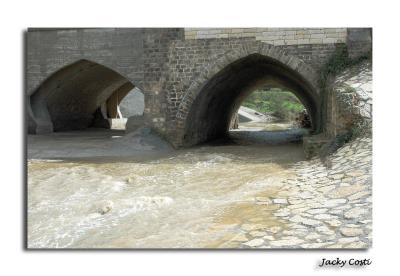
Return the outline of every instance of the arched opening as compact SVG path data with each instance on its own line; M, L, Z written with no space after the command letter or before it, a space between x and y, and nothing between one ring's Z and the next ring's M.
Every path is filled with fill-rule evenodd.
M283 89L266 86L267 87L261 87L254 91L243 101L231 120L229 134L230 138L238 143L275 144L281 144L301 141L303 136L309 133L311 126L311 121L307 110L298 98L292 92Z
M53 74L43 82L37 90L31 95L29 100L32 115L29 132L38 134L62 131L81 130L91 127L113 128L124 123L126 121L126 117L120 109L120 105L127 96L133 94L135 86L125 77L110 68L88 60L81 60L64 67ZM135 108L135 105L130 106L126 104L124 113L128 114L129 109Z
M236 113L244 99L255 90L258 88L267 86L279 88L293 92L307 110L311 120L311 129L314 133L320 129L320 118L319 99L315 90L302 75L284 64L276 60L260 54L251 54L232 63L226 66L216 74L201 87L199 92L191 105L186 121L184 132L183 145L188 146L197 144L228 136L229 128L232 116Z

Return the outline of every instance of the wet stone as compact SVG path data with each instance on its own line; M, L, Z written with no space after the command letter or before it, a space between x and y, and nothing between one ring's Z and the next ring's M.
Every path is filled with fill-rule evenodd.
M359 207L356 207L349 210L344 213L344 217L348 219L352 219L359 218L367 214L368 212L367 210Z
M268 240L271 241L276 239L271 235L267 235L263 236L264 241L265 240Z
M251 231L249 234L254 237L262 237L266 234L265 232L257 231Z
M251 240L243 244L250 247L256 247L261 246L264 242L264 240L259 238L258 238Z
M359 236L364 234L363 230L359 228L356 228L344 227L340 229L340 233L344 236L349 237Z
M328 200L322 203L323 206L326 207L330 208L331 207L335 207L342 204L346 203L348 201L345 199L330 199L332 200Z
M359 238L357 237L348 237L346 238L342 238L338 239L338 242L343 244L355 242L359 241Z
M329 209L325 208L318 208L316 209L311 209L307 211L307 213L314 214L320 214L324 213Z
M235 236L232 240L234 241L243 242L248 241L248 240L245 234L241 233L239 235Z
M304 240L297 238L299 237L292 236L288 236L290 237L283 237L282 239L273 241L270 241L270 245L276 247L286 247L298 245L304 242Z
M349 200L356 200L370 195L371 193L368 191L364 191L360 192L348 197Z
M334 198L341 198L346 197L350 195L354 194L364 189L365 187L361 185L348 185L350 186L342 187L344 186L337 188L329 193L329 197Z
M273 198L273 203L276 204L288 204L288 203L287 199L283 198L275 198L274 200Z
M270 198L268 197L256 197L256 199L259 203L260 202L268 204L271 204L272 202Z

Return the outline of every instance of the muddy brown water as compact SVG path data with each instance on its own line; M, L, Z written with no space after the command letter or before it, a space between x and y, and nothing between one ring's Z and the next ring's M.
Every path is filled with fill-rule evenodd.
M300 132L284 131L280 134L287 138L283 144L267 144L247 142L251 133L241 132L233 133L233 142L222 145L205 145L186 150L169 151L143 158L128 155L122 160L114 157L109 159L68 158L52 160L45 153L46 159L31 158L28 162L28 182L27 186L28 198L28 247L34 248L234 248L240 245L234 238L241 234L241 225L248 223L257 223L264 227L283 226L270 214L278 206L258 204L256 198L261 196L273 198L279 190L280 182L294 174L290 166L304 159L301 143L286 143ZM41 145L36 141L27 144L33 151ZM61 139L63 143L68 143L68 139ZM267 135L253 132L259 136ZM96 136L96 142L102 141Z

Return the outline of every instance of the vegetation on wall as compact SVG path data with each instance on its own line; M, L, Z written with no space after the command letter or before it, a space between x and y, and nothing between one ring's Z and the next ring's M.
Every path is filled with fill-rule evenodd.
M249 96L246 99L242 104L242 105L246 107L251 108L261 113L270 114L280 119L285 120L293 120L298 114L300 112L304 110L304 106L293 93L288 91L284 91L280 89L270 89L268 90L256 90Z
M325 98L323 100L323 108L324 110L327 101L328 93L331 93L330 85L332 80L339 74L347 69L360 63L366 60L372 60L372 52L368 52L355 59L351 59L348 54L347 47L337 47L334 53L321 69L320 74L319 84L321 91ZM361 126L364 122L360 121L345 133L336 136L329 142L321 147L319 152L319 156L324 164L328 165L326 158L346 143L350 142L355 137L359 136L366 130L370 128ZM343 93L343 95L354 93L354 89L349 87L347 93Z
M329 80L346 69L363 61L372 58L372 53L370 52L364 54L359 57L354 59L350 58L348 52L347 47L338 46L333 54L321 69L320 72L320 77L319 84L322 90L326 89L328 84Z

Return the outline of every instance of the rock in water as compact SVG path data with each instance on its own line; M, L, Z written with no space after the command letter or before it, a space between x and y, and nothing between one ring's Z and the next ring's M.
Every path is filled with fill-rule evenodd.
M99 207L97 212L101 214L102 215L104 215L112 210L113 206L113 202L111 201L105 201L107 202L103 202Z

